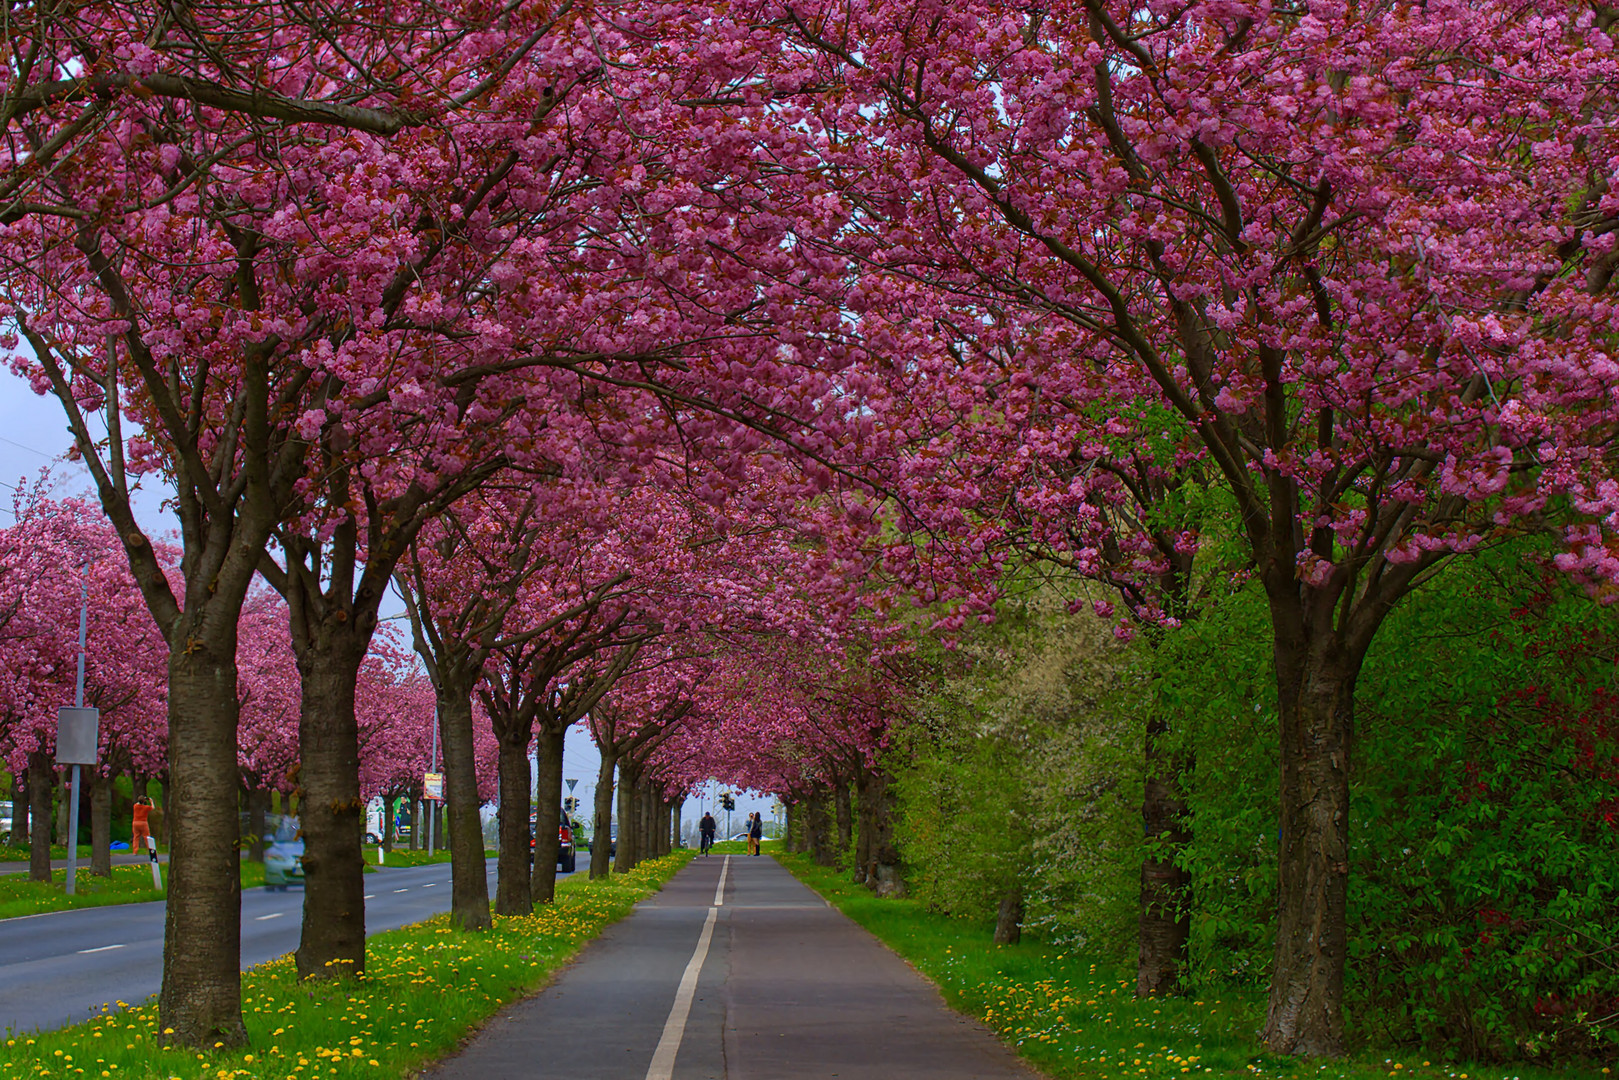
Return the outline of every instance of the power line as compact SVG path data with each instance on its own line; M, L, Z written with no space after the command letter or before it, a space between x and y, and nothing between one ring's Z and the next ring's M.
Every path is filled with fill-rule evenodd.
M12 446L32 453L51 461L55 461L61 455L53 455L40 451L35 448L0 435L0 441Z

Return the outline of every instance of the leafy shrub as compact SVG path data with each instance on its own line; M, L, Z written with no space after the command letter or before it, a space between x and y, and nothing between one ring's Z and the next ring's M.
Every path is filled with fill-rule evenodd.
M1619 785L1619 706L1612 694L1619 622L1532 559L1516 567L1490 561L1469 568L1393 624L1362 694L1361 781L1357 789L1352 890L1354 993L1365 1015L1390 1035L1474 1057L1619 1056Z
M1134 952L1135 887L1140 859L1140 677L1133 654L1113 639L1107 626L1089 614L1073 614L1052 590L1037 589L1004 608L1000 621L971 633L956 651L931 658L939 675L913 722L901 734L892 760L902 807L898 835L911 894L935 910L972 918L991 919L1008 890L1021 883L1025 902L1025 930L1055 941L1086 944L1120 956Z
M1613 1058L1619 1006L1619 709L1613 687L1619 623L1520 547L1463 562L1389 616L1358 685L1350 834L1350 951L1346 990L1351 1023L1364 1039L1409 1044L1469 1058L1551 1057L1573 1054ZM1277 842L1276 714L1269 676L1268 631L1258 590L1248 590L1167 640L1159 658L1158 702L1195 760L1190 797L1193 838L1180 859L1193 875L1192 956L1195 986L1211 991L1224 984L1266 986L1273 947Z

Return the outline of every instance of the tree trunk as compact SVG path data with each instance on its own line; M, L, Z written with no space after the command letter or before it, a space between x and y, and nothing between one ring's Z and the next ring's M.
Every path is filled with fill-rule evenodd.
M172 775L167 773L160 778L159 784L161 793L161 811L159 815L159 842L172 853L170 818Z
M1275 644L1281 737L1281 814L1277 928L1271 990L1262 1041L1274 1053L1332 1058L1343 1054L1343 989L1347 942L1348 817L1353 692L1360 664L1334 637L1305 646L1303 634L1289 634L1279 618Z
M619 833L614 868L616 872L626 872L633 868L639 860L636 832L638 801L639 769L622 758L619 765Z
M163 979L159 1005L159 1029L173 1029L172 1041L184 1045L240 1045L246 1041L240 998L240 922L239 819L236 813L238 704L234 620L228 632L209 632L201 626L171 649L168 662L168 762L172 792L165 790L165 813L170 841Z
M862 837L862 841L869 843L865 884L881 897L904 897L906 891L901 873L899 853L893 836L893 816L895 812L895 798L887 773L879 769L866 774L861 792L862 825L869 823L870 838Z
M559 835L563 778L563 757L566 729L552 730L550 725L542 724L536 738L537 754L536 843L531 882L532 901L537 904L552 903L555 897L555 885L559 851Z
M863 791L857 791L858 801L855 809L857 824L855 851L855 865L852 876L855 883L866 884L871 860L871 838L876 827L871 818L871 806Z
M247 791L246 798L249 823L249 861L264 863L265 849L264 837L266 833L270 799L270 792L262 788L252 788Z
M395 837L395 797L386 795L383 800L382 821L382 834L380 838L380 847L385 854L393 851Z
M303 803L299 820L305 846L302 861L305 879L302 932L295 968L300 979L357 975L364 970L365 946L364 858L362 849L365 803L359 792L359 741L355 707L355 686L366 646L344 630L321 626L322 638L305 643L298 651L301 692L299 742Z
M832 824L827 805L827 791L818 789L804 800L806 833L812 858L820 866L834 866L837 861L831 838Z
M682 796L671 805L670 840L668 851L670 854L681 845L683 837L683 809L686 797Z
M836 838L837 850L841 858L849 852L853 838L853 821L851 797L848 784L841 781L834 786L835 812L837 833Z
M1009 890L1000 903L993 939L996 944L1017 944L1021 938L1021 925L1024 915L1024 905L1022 884L1016 884Z
M26 765L13 774L13 812L10 845L19 847L30 845L30 834L29 825L31 814L31 797L29 793L27 779L28 769Z
M636 841L637 861L646 861L657 857L655 820L657 800L649 782L644 780L637 784L636 796L637 808L636 822L637 834Z
M1141 866L1138 923L1138 996L1164 995L1179 990L1186 963L1190 926L1190 875L1177 864L1177 857L1191 839L1183 783L1190 768L1189 760L1169 747L1169 728L1165 719L1155 716L1148 720L1145 737L1146 772L1143 809L1144 832L1148 846Z
M474 741L471 686L463 686L441 692L438 703L438 718L442 751L450 849L452 860L452 924L464 930L484 930L491 926L485 857L479 812Z
M42 750L35 750L28 755L30 814L30 881L51 881L51 830L48 824L51 818L52 795L56 779L50 756Z
M421 812L421 799L411 796L408 801L411 828L408 847L411 852L418 850L422 830L423 816Z
M531 914L533 907L530 892L531 835L529 821L531 808L528 748L530 732L525 731L520 745L515 733L508 731L498 744L499 792L498 828L499 832L497 885L495 904L496 913L509 916Z
M801 837L802 827L801 816L796 802L783 798L784 816L784 835L783 842L785 850L790 853L797 854L801 849Z
M594 818L589 877L594 879L606 876L610 869L611 824L614 795L614 773L616 759L608 750L603 749L594 796Z
M81 775L89 787L91 828L91 848L90 871L93 875L110 878L112 871L110 844L111 840L111 823L112 781L93 767L81 768Z
M62 768L60 777L56 785L59 796L57 800L54 827L55 842L66 848L70 842L76 845L77 839L68 840L68 832L71 821L70 814L71 810L70 799L79 797L80 791L73 789L71 765Z

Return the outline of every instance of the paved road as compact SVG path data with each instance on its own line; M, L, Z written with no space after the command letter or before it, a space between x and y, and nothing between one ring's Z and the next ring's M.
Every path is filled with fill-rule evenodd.
M653 898L608 930L544 991L505 1010L458 1055L427 1075L432 1080L643 1080L796 1080L832 1077L844 1080L1028 1080L1036 1078L981 1024L948 1010L932 985L858 926L830 907L767 856L697 858Z
M159 902L49 913L0 921L0 1030L49 1029L86 1018L109 1002L138 1002L160 990L165 906ZM366 930L373 933L402 926L449 908L450 864L442 863L410 868L383 868L367 876ZM244 890L242 909L242 960L244 968L294 951L299 940L303 893L297 888L284 893L256 889ZM496 863L490 859L488 872L493 896Z

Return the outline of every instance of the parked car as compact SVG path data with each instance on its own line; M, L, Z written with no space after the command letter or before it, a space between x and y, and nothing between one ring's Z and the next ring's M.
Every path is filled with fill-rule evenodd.
M557 866L561 872L572 873L576 870L577 852L574 842L574 826L566 811L562 809L559 820L558 851ZM537 813L531 812L530 826L531 848L531 860L535 846L535 835L537 823Z
M304 842L297 818L282 817L272 825L274 831L265 835L265 887L267 891L287 891L290 885L304 885L304 873L301 860L304 853Z

